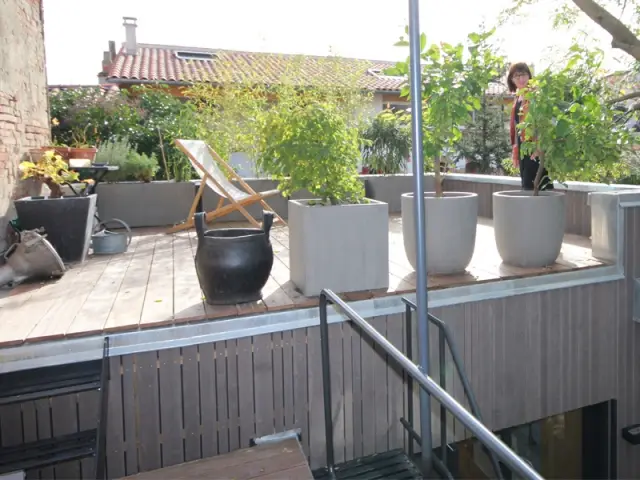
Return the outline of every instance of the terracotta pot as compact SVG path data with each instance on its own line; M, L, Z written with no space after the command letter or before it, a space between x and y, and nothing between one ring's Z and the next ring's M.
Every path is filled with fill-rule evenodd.
M46 151L54 150L57 155L61 156L64 160L68 161L70 157L71 151L70 147L54 146L42 146L44 147L28 150L32 161L37 161Z
M97 152L97 148L93 147L87 148L70 148L69 159L87 159L93 161L95 157Z

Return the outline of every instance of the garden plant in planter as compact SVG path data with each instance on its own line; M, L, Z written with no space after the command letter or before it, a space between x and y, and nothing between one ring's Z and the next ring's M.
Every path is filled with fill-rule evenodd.
M341 102L328 91L314 93L307 91L304 98L281 91L278 104L265 112L261 119L261 135L262 145L259 166L277 180L284 197L298 190L307 190L313 199L288 201L289 224L290 279L305 296L317 296L325 287L340 293L389 288L388 204L366 199L363 185L358 176L357 167L360 151L358 128L348 101ZM352 95L345 90L345 96Z
M615 124L615 113L607 101L614 92L608 88L601 68L603 56L601 51L590 51L578 46L572 46L567 64L558 71L548 69L531 79L523 95L529 106L518 129L524 129L523 154L535 155L540 160L533 190L497 192L493 194L493 209L495 236L498 251L504 263L520 267L541 267L554 264L561 251L565 225L565 194L552 190L540 190L543 169L547 170L550 179L560 182L570 179L589 181L597 170L605 177L620 167L624 152L631 148L632 138L628 130Z
M46 184L51 192L49 196L25 197L14 202L21 230L32 230L43 228L47 235L47 240L52 244L64 262L80 262L85 260L89 248L96 206L96 195L76 196L63 196L62 185L78 181L78 174L69 170L68 164L52 150L45 152L37 161L24 161L19 166L23 179L31 178ZM91 179L84 182L91 183Z
M474 251L476 235L478 210L478 197L476 193L458 192L444 192L442 185L443 177L440 170L440 156L444 150L453 149L462 136L460 127L468 122L472 111L482 109L481 100L491 80L498 76L503 61L494 54L487 42L494 31L481 33L473 33L468 36L469 43L466 54L464 45L434 44L427 46L425 34L421 34L423 125L423 147L425 160L434 158L435 192L425 192L427 270L428 274L453 274L463 272L470 263ZM414 193L404 193L401 199L402 221L405 252L412 267L417 269L414 200ZM389 70L390 74L407 76L409 72L409 59ZM409 88L405 85L401 94L409 96ZM402 38L398 45L404 46L409 44ZM425 171L432 170L431 165L425 165Z

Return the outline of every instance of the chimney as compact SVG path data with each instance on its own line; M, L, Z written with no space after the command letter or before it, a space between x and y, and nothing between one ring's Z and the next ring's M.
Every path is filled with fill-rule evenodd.
M136 28L137 26L135 17L123 17L126 35L125 54L136 55L137 53Z
M112 61L115 59L116 55L116 50L115 41L110 40L108 44L109 45L109 49L110 59Z

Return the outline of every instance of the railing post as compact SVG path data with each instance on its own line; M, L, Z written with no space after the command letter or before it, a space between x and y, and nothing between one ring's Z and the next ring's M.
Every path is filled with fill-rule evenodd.
M446 419L447 411L444 405L441 403L440 410L440 438L441 456L443 464L447 466L447 448L448 444L447 437L447 430ZM445 336L444 332L441 328L439 331L439 353L440 385L443 390L446 390L446 383L445 344Z
M412 313L411 306L407 304L405 313L406 343L406 355L409 360L413 361L412 342ZM408 397L407 401L408 413L408 423L411 428L414 428L414 399L413 394L414 390L413 388L414 380L410 375L407 375L408 381ZM408 453L410 458L412 458L414 453L414 439L410 434L409 437Z
M326 446L327 469L332 476L334 475L334 456L333 437L332 414L332 405L330 365L329 356L329 338L327 312L328 300L324 292L321 292L319 301L321 353L324 405L325 426Z

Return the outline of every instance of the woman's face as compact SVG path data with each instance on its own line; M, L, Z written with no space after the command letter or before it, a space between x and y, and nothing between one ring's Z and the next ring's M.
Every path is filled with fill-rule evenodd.
M530 78L528 74L525 72L516 72L513 76L513 81L517 88L520 89L526 87L528 82Z

